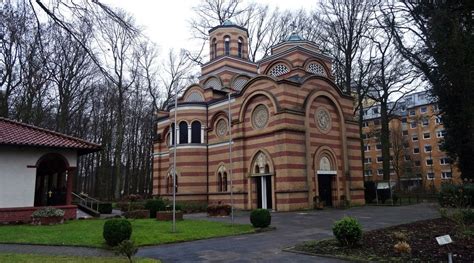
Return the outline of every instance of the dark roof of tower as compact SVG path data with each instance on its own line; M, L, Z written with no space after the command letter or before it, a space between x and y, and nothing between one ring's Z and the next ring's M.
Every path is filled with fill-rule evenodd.
M287 39L286 41L303 41L304 39L299 35L295 32L293 32Z
M229 28L234 27L232 28L237 28L246 32L248 36L248 32L247 28L237 25L229 20L225 20L222 24L214 27L209 30L208 33L210 33L220 28Z

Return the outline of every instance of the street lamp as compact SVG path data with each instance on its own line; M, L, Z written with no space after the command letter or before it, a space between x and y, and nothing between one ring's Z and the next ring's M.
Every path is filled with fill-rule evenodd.
M175 233L176 231L176 180L177 172L176 167L177 145L178 128L177 123L177 114L178 88L178 84L179 80L177 80L174 84L175 97L174 106L174 129L171 131L174 132L174 138L173 145L174 143L173 160L173 171L172 169L173 175L173 217L172 232ZM194 76L191 75L191 76L183 78L189 80L194 79Z
M228 93L228 120L229 140L229 172L230 186L231 206L231 221L232 227L234 224L234 208L233 189L233 171L232 150L232 133L231 126L232 128L231 121L232 123L231 110L231 97L232 89L229 88Z
M177 83L175 83L175 93L174 114L174 127L172 131L174 134L173 142L174 146L173 157L173 171L172 169L173 177L173 217L172 232L175 233L176 231L176 171L177 141L177 108L178 92Z

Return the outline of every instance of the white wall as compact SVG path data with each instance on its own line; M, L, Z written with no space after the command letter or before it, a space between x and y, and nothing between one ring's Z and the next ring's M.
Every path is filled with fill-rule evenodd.
M70 167L75 167L77 158L76 151L72 150L62 150L43 148L34 148L14 146L0 146L0 208L17 207L30 207L34 206L35 187L36 175L36 168L28 168L27 165L35 166L37 162L44 154L51 153L58 153L63 155L68 160Z

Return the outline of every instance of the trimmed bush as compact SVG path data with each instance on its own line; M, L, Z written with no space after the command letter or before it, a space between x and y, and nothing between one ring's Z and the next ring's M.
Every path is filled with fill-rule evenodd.
M271 215L269 211L265 209L255 209L257 210L253 210L250 215L250 220L253 226L257 228L263 228L268 227L271 223Z
M120 243L125 240L129 240L131 236L132 232L132 225L128 220L124 219L109 219L104 223L103 232L103 236L106 242L110 246L115 247Z
M165 207L165 202L160 198L156 198L158 199L151 199L146 201L144 208L148 210L149 210L149 217L152 218L156 218L156 212L159 211L164 211L166 206Z
M334 235L339 242L342 246L351 247L357 244L357 243L362 237L362 229L360 224L355 218L351 217L343 217L342 219L335 222L332 228Z
M128 219L144 219L149 218L150 213L149 210L135 210L133 211L128 211L123 213L123 216Z
M112 212L112 203L99 203L98 210L99 213L104 214L111 214Z

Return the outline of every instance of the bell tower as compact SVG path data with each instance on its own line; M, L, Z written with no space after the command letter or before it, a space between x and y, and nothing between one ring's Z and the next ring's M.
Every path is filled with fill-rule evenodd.
M249 60L248 51L248 32L245 28L238 26L227 20L221 25L213 28L209 31L210 55L210 61L214 60L223 56L228 56L245 60Z
M227 20L224 23L209 30L209 56L210 60L202 66L201 73L200 82L205 89L210 88L220 90L226 88L238 89L237 84L243 81L236 81L237 78L244 78L249 79L257 74L257 64L249 60L249 55L248 30Z

